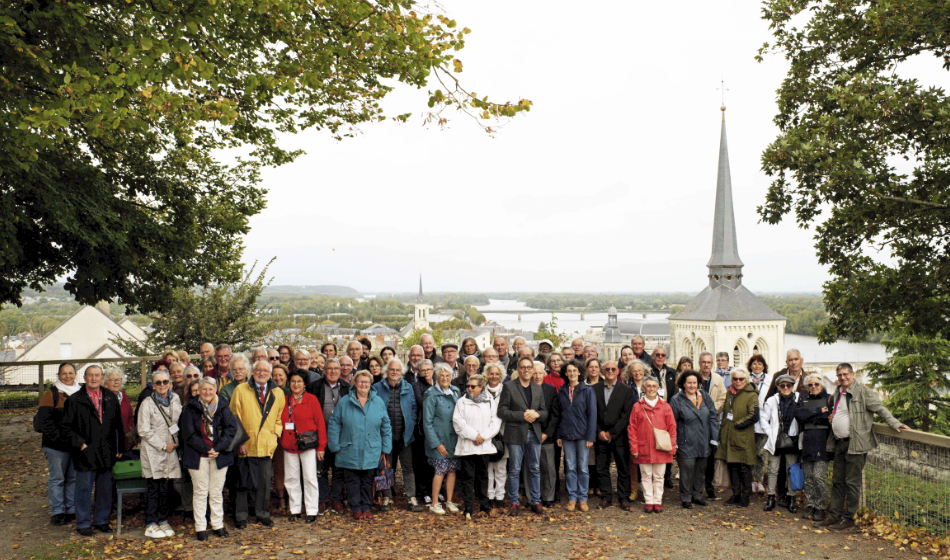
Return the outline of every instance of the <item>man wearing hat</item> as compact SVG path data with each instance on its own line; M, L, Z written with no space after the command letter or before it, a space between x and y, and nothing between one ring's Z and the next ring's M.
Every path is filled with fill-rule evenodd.
M555 347L553 343L548 340L544 339L539 341L538 346L538 355L535 360L542 363L546 363L548 357Z
M458 345L450 342L451 343L444 343L441 347L442 358L446 364L452 368L452 376L453 382L461 374L461 365L458 361Z

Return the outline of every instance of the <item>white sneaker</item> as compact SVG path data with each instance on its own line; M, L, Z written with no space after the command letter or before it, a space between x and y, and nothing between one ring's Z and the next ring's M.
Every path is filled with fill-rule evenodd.
M155 539L167 537L165 531L161 529L158 525L149 525L145 531L145 537Z
M444 515L445 513L444 509L442 508L441 504L437 503L435 504L430 506L429 509L431 513L438 515Z
M166 537L171 537L175 535L175 532L170 525L171 524L165 523L160 525L159 528L162 532L163 530Z
M454 502L446 502L446 507L449 512L455 514L459 513L460 511Z
M425 496L424 500L426 505L431 505L431 497L429 496Z

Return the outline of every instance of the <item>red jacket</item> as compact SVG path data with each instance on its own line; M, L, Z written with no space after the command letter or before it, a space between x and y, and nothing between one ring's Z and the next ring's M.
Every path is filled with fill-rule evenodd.
M124 390L120 390L122 398L120 405L120 409L122 420L123 429L125 434L129 434L133 429L135 425L135 418L132 404L130 399ZM126 449L120 451L125 452L130 450L135 447L136 443L135 438L128 437L126 440Z
M629 446L632 453L634 449L639 454L631 461L636 464L646 464L671 463L676 450L677 437L675 419L671 407L660 397L655 407L651 407L644 399L639 401L633 406L628 427ZM669 452L660 451L656 449L653 428L669 431L673 450Z
M566 379L559 375L549 374L544 377L544 383L552 385L558 392L560 389L564 384Z
M296 403L293 395L286 395L286 405L283 410L281 420L284 428L289 421L294 423L294 430L283 429L279 447L291 453L301 453L297 448L295 432L301 434L310 431L318 432L319 442L317 451L325 451L327 442L327 434L321 406L316 396L305 391L301 403ZM291 407L294 411L291 417Z

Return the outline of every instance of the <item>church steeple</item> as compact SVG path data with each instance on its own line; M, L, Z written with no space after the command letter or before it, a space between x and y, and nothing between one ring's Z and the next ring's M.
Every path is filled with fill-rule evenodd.
M421 274L420 272L419 281L419 292L417 298L417 303L423 303L424 301L423 296L422 281Z
M733 205L725 121L725 105L721 107L723 113L721 129L721 139L719 156L715 211L711 257L707 265L709 269L709 286L714 289L720 286L736 289L741 285L743 263L738 254Z

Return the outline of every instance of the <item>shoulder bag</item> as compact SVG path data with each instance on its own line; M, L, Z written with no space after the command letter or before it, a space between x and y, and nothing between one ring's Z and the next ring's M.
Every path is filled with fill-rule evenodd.
M293 419L293 408L296 408L296 406L289 410L289 417L291 422L294 423L294 429L295 441L298 451L302 452L317 448L319 445L319 436L317 431L309 431L301 433L297 432L296 428L296 424ZM292 395L290 399L294 399ZM303 402L301 401L297 406Z
M650 424L653 431L656 449L660 451L671 452L673 448L670 435L668 431L655 428L655 427L644 409L644 414Z

